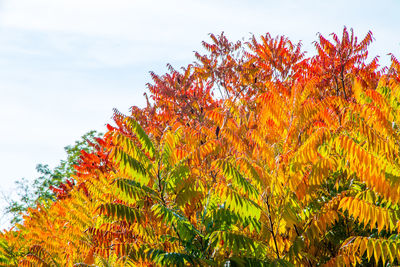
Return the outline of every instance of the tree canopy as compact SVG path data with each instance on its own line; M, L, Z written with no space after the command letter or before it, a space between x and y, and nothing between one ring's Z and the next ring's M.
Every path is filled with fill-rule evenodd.
M50 201L51 202L56 199L54 190L52 189L67 181L69 179L70 184L74 181L72 177L75 173L74 165L77 165L82 150L88 152L92 152L93 147L91 145L95 140L96 137L100 137L102 134L92 130L83 135L80 140L76 141L74 145L69 145L63 148L68 156L65 160L61 160L59 164L52 170L47 164L37 164L36 171L41 175L31 181L25 178L16 181L18 199L13 199L6 197L5 199L8 204L5 209L4 216L9 216L11 224L20 223L23 215L27 210L29 208L33 208L40 204L45 204Z
M361 40L345 27L341 35L333 34L328 38L320 35L315 43L316 55L308 58L299 43L293 43L286 37L266 34L258 38L254 36L247 42L230 42L225 35L210 35L211 42L203 42L206 54L195 53L196 62L177 70L168 64L169 72L163 75L151 74L153 82L148 85L147 105L143 108L132 107L130 115L124 115L115 109L113 120L104 136L96 139L92 152L82 151L73 176L75 183L66 183L55 189L57 199L49 205L41 205L30 209L17 229L0 234L0 262L11 265L32 266L306 266L400 265L400 161L400 63L393 55L391 66L380 67L377 57L368 60L368 47L373 40L371 31Z

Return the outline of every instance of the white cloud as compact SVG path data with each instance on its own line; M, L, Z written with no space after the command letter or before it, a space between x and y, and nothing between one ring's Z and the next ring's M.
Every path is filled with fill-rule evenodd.
M194 50L200 47L201 40L207 39L207 34L225 31L232 39L247 38L251 32L257 35L267 32L274 34L284 34L295 40L304 40L305 48L312 50L310 43L316 39L316 32L328 33L341 31L344 24L355 28L356 32L364 34L370 29L377 33L384 30L397 37L395 8L390 9L386 8L391 1L383 1L378 5L373 1L337 1L333 4L325 1L295 1L291 0L275 1L187 1L125 0L84 0L55 1L49 0L5 0L2 9L1 24L4 28L34 31L46 33L46 38L54 42L54 46L65 51L73 51L82 48L82 40L93 39L92 42L86 43L87 54L101 63L122 64L161 57L166 54L176 56L184 45ZM388 46L387 39L377 41ZM398 45L392 47L398 50Z
M68 1L26 0L18 1L5 1L2 21L4 26L14 28L47 31L63 32L81 34L128 38L136 40L151 40L163 43L173 40L180 36L176 34L179 30L186 29L191 24L198 22L207 23L215 14L213 9L199 2L181 1L133 1L125 0L103 1L84 1L72 0ZM189 31L179 39L183 40L193 34Z

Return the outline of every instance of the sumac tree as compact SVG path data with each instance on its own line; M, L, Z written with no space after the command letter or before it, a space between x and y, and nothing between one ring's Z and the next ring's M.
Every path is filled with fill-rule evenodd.
M11 248L17 252L6 258L23 265L75 265L210 266L232 265L237 266L329 266L400 263L400 242L397 234L400 229L400 117L400 65L393 55L389 68L379 69L377 57L367 63L368 46L373 39L370 32L359 43L352 30L343 29L342 37L332 33L333 42L321 35L315 43L317 55L307 59L299 44L294 44L284 36L273 37L267 34L259 38L253 37L246 43L232 43L223 35L211 35L211 43L202 43L207 51L205 55L196 54L197 61L179 71L170 67L170 72L161 76L152 74L153 83L149 84L150 97L145 108L134 107L128 116L115 111L114 120L92 153L83 153L76 169L76 184L50 206L32 209L18 230L2 233L5 255Z

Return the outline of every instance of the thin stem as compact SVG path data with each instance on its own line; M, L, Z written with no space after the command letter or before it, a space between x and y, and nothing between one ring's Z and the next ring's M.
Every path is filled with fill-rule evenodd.
M343 90L345 100L346 98L347 100L346 90L345 90L344 75L344 65L342 65L341 70L341 79Z
M270 208L268 195L267 194L266 201L268 212L268 217L270 224L271 229L270 230L271 233L274 241L275 248L275 252L277 256L278 259L280 259L279 251L278 248L277 244L276 237L273 226L273 224L271 216L271 212Z

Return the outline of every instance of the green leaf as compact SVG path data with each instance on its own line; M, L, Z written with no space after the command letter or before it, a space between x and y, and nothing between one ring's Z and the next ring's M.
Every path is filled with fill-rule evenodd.
M238 193L232 186L228 186L226 194L220 196L221 201L225 202L227 207L237 213L244 217L252 217L259 220L261 216L261 207L256 203L250 199Z
M152 206L152 210L157 217L163 219L164 223L171 226L175 228L183 242L193 238L196 235L202 236L200 232L192 225L186 217L160 204L156 204Z
M118 133L115 133L113 141L125 151L146 166L151 165L151 163L147 155L143 153L143 151L137 147L133 140L130 138L121 133L117 132Z
M157 193L152 189L151 188L141 184L139 182L132 180L124 178L118 178L113 181L113 182L117 187L120 190L124 193L131 198L138 199L143 197L144 196L150 196L154 199L160 200Z
M130 156L121 149L119 148L114 148L114 151L113 156L116 162L120 164L120 168L127 174L131 176L134 179L139 181L140 183L145 184L149 181L149 177L147 175L146 170L142 164L142 163Z
M141 221L142 214L137 209L127 206L123 204L115 203L108 203L104 204L101 204L98 208L100 212L100 214L108 216L108 217L120 220L124 220L130 223L138 222L142 222Z
M150 139L143 129L137 121L130 117L125 117L125 119L126 123L130 126L132 131L134 132L142 147L149 155L152 159L154 157L155 151L154 146Z
M227 179L231 180L234 185L238 188L242 190L251 197L257 197L259 194L257 190L248 180L244 178L238 170L230 163L226 161L220 160L219 159L216 163L216 167L217 166L221 169L223 174Z

